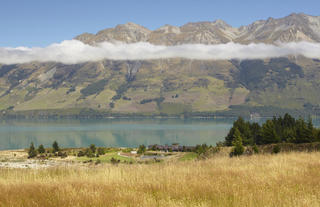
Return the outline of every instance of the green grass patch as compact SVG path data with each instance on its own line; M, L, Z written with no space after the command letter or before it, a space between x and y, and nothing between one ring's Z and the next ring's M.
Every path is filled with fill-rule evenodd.
M190 153L185 153L181 158L180 156L179 161L188 161L195 160L198 156L198 154L193 152L188 152Z
M77 157L76 160L84 162L85 161L93 160L92 161L94 162L98 160L99 160L104 163L110 163L110 160L113 158L117 160L120 160L120 162L135 162L135 160L134 159L129 157L125 157L118 155L118 152L111 152L104 155L100 155L102 156L90 158L86 156L81 157Z

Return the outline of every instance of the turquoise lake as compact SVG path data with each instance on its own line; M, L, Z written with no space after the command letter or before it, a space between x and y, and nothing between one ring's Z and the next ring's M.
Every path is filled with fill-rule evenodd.
M36 145L43 144L47 147L51 146L53 141L57 141L61 147L86 147L93 143L98 146L115 147L136 147L142 144L146 145L155 144L167 144L178 143L182 145L187 145L191 146L204 143L214 145L217 141L222 141L232 125L233 120L227 119L214 119L210 120L194 119L190 120L176 119L112 119L108 120L3 120L0 124L0 150L7 149L14 149L27 148L32 141Z
M219 141L223 141L232 125L234 119L220 118L214 119L193 119L189 120L177 119L118 119L96 120L4 120L0 121L0 150L9 149L16 149L27 148L32 141L37 146L42 143L47 147L51 146L53 141L57 141L61 147L86 147L93 143L98 146L115 147L136 147L142 144L146 145L155 144L167 144L178 143L181 145L192 146L205 143L209 145L214 145ZM314 125L319 126L319 121L316 121ZM263 123L263 120L258 121Z

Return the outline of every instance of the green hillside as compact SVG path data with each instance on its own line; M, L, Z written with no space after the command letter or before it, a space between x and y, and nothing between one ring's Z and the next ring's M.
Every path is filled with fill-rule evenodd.
M188 115L221 115L257 113L261 115L269 115L273 112L278 113L289 111L303 112L312 114L319 113L320 93L320 61L299 57L289 57L264 60L227 61L209 61L178 59L170 59L143 61L113 61L109 60L71 65L66 65L58 63L34 63L15 65L0 65L0 109L3 115L14 114L46 113L78 115L84 111L109 115L113 114L124 115L168 115L173 116Z

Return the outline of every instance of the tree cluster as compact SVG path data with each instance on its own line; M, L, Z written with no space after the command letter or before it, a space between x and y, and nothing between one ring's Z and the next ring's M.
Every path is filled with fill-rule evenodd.
M37 157L40 153L40 157L45 157L49 155L51 156L53 156L49 154L52 153L54 157L55 156L58 156L62 158L67 157L67 153L65 152L61 152L60 148L57 142L55 140L52 145L52 150L47 150L47 154L46 151L46 150L43 145L44 144L40 144L38 148L39 149L36 149L33 142L32 141L28 150L28 158L32 158Z
M83 151L79 151L77 155L79 157L86 156L90 158L95 157L99 157L100 155L104 155L106 152L105 148L100 147L96 148L97 147L93 144L90 145L90 146Z
M239 144L240 137L243 145L252 145L250 146L258 145L280 143L308 143L320 141L320 130L314 127L311 118L307 121L301 118L296 119L288 114L286 114L282 117L273 117L273 119L267 121L261 125L257 123L253 123L246 121L240 117L233 123L233 126L230 130L228 134L225 138L225 146L235 146L235 142Z

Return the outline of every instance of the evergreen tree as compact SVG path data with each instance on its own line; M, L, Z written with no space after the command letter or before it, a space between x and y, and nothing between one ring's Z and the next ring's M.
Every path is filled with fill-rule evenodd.
M239 156L243 154L244 150L244 148L241 135L239 130L237 129L235 129L233 141L233 143L232 143L234 147L233 148L230 154L230 156Z
M28 151L28 158L32 158L37 156L37 153L35 149L34 144L35 143L31 142L30 147Z
M253 142L254 146L256 144L261 144L262 140L260 139L262 139L261 134L261 126L257 123L252 123L250 126L250 127L251 134L253 138Z
M307 126L308 130L308 133L310 137L308 138L310 138L310 142L315 142L317 139L317 130L314 126L311 118L309 118Z
M313 127L312 123L305 124L307 123L301 118L299 118L296 122L296 137L293 141L293 142L298 143L305 143L312 142L313 135L312 134ZM312 129L310 129L308 128L312 126Z
M43 145L41 143L38 148L38 151L40 154L45 153L45 149Z
M238 129L240 133L243 138L243 143L244 145L253 144L254 142L251 132L250 128L250 124L249 122L245 122L243 118L241 117L239 117L233 124L233 126L229 132L225 139L226 141L226 145L231 147L234 136L235 130Z
M58 145L57 141L54 141L52 145L53 151L53 153L55 153L59 151L60 151L59 145Z
M295 122L295 119L293 117L286 113L284 116L283 121L283 126L286 128L292 128L290 129L294 128L296 120Z
M90 147L91 150L94 154L96 151L96 146L93 144L91 144Z
M265 144L276 143L280 142L280 138L277 133L275 127L274 122L271 120L267 120L266 123L263 124L262 129L262 144Z
M293 143L306 143L311 142L320 141L320 129L316 129L313 124L310 118L307 122L301 118L297 120L288 114L285 114L283 118L281 117L273 117L273 119L266 121L261 127L258 123L254 123L246 122L240 117L233 123L233 125L225 139L225 145L232 146L235 138L236 131L238 130L242 139L243 145L266 144L278 143L282 142Z

